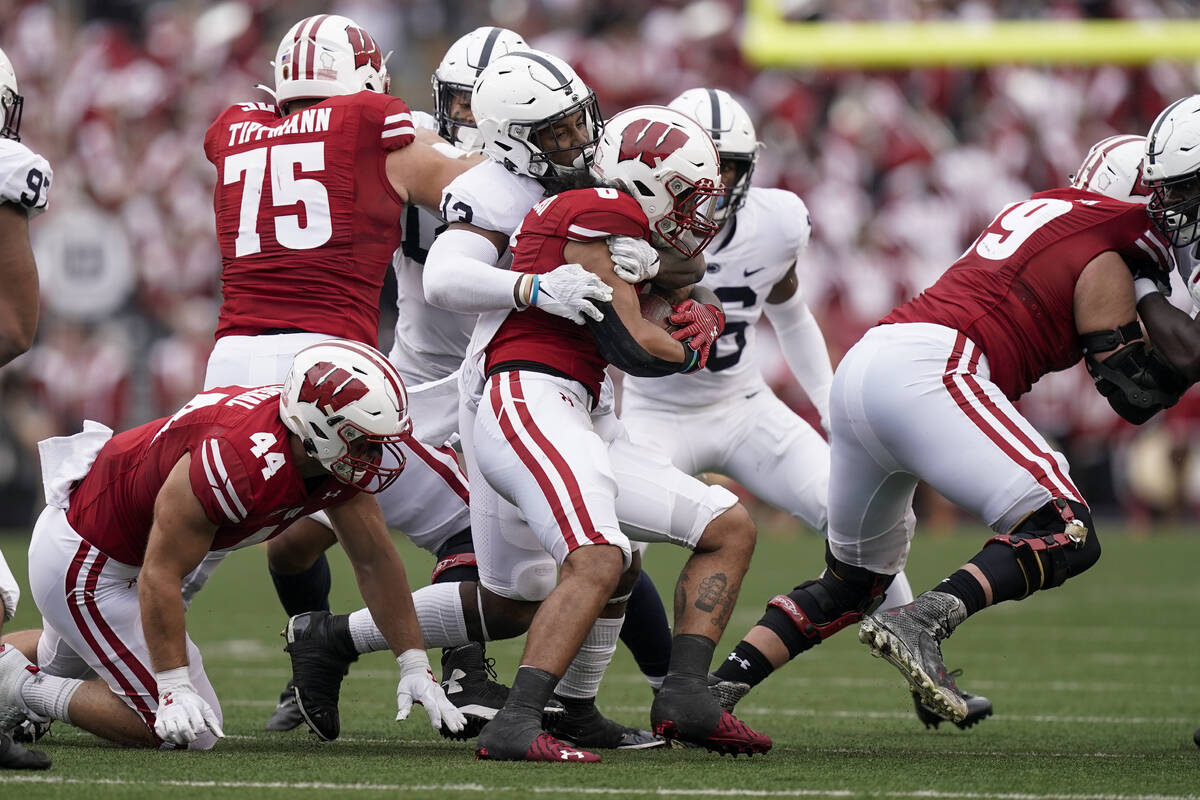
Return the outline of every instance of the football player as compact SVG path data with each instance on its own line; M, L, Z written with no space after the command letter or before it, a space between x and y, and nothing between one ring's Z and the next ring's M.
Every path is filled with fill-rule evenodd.
M494 268L507 260L508 240L527 212L549 192L585 176L600 122L593 94L565 62L549 54L531 51L495 58L476 80L472 96L472 111L488 159L454 180L444 192L441 209L451 224L430 246L422 275L424 292L430 302L472 317L481 311L539 309L580 322L585 314L600 315L591 300L610 296L604 281L574 264L537 276L537 292L528 276ZM464 735L473 737L504 703L508 689L494 681L480 655L483 640L517 636L525 631L538 601L552 586L554 567L540 552L533 561L507 563L505 583L520 582L522 591L494 591L487 581L440 582L418 591L415 600L428 646L453 647L443 659L443 685L453 702L467 712L469 723ZM384 647L367 609L347 615L318 615L330 624L306 628L315 632L309 640L291 645L308 653L303 661L293 651L293 679L310 720L336 720L338 691L343 668L352 656ZM651 732L626 727L602 716L595 706L594 664L581 664L565 677L561 697L571 708L556 721L591 747L637 749L663 745ZM471 493L472 529L495 530L502 515L504 526L524 527L517 513L483 481ZM658 263L626 242L613 242L614 258L627 275L638 274ZM613 626L620 629L620 613L597 636L604 640L584 650L589 659L606 665L616 644ZM458 394L458 383L442 379L440 391ZM306 667L316 658L327 666L318 672ZM464 457L471 464L471 449L464 446ZM439 380L425 385L439 392ZM461 553L446 560L461 564Z
M1144 207L1073 187L1042 192L1007 206L933 286L887 315L848 352L835 371L830 397L831 461L826 571L772 601L758 624L766 633L759 648L775 667L860 620L859 637L875 654L894 664L928 707L959 723L971 709L943 662L941 644L966 618L992 605L1053 588L1092 566L1101 555L1098 534L1087 504L1071 480L1068 464L1012 405L1042 375L1084 361L1100 392L1123 418L1138 424L1176 400L1181 389L1166 364L1148 349L1137 322L1129 263L1146 274L1165 275L1170 267L1169 246L1148 219ZM904 567L914 529L911 501L918 479L981 518L997 533L966 564L907 605L885 611L876 610L894 575Z
M434 727L461 728L465 720L444 694L430 671L403 566L373 495L397 480L405 465L400 445L412 432L403 382L384 355L353 340L330 339L299 351L282 386L222 387L200 393L176 413L114 436L107 427L88 421L80 434L39 443L47 505L35 528L29 552L31 590L44 622L35 666L12 645L0 645L0 711L65 721L112 741L131 746L209 749L223 734L220 706L184 622L183 581L210 551L242 548L277 536L293 520L324 509L353 566L359 588L382 628L400 667L397 720L406 718L414 702L423 704ZM100 680L78 680L91 669Z
M603 277L614 293L601 319L590 319L586 330L543 315L493 313L480 318L464 368L465 404L477 408L471 436L476 468L489 485L527 520L526 536L516 540L501 532L479 540L481 580L517 598L523 589L510 565L548 559L560 567L560 578L533 616L523 657L506 704L479 736L477 757L504 760L600 760L594 753L566 750L563 742L543 730L539 711L582 646L595 634L597 619L608 604L621 605L626 598L618 583L633 561L628 536L675 543L693 550L676 587L676 626L669 671L650 713L655 732L722 752L766 752L771 742L719 707L707 690L705 676L713 651L732 610L754 544L753 522L728 490L708 486L670 467L661 456L632 444L603 400L608 362L642 375L664 375L700 367L722 323L718 300L703 289L694 290L673 318L688 325L674 336L641 317L637 291L614 273L606 239L618 233L651 241L692 258L707 245L716 229L709 216L719 190L718 158L709 136L686 116L662 107L639 107L618 114L607 123L597 145L594 171L607 185L564 192L542 201L527 215L517 235L512 269L535 280L556 257L570 260ZM608 659L572 681L594 692Z
M765 312L787 363L819 413L822 427L828 430L829 392L832 370L824 338L799 289L797 265L812 230L805 202L789 191L750 186L760 147L750 116L726 91L702 88L685 91L669 105L699 121L709 131L720 154L724 191L713 218L721 227L706 255L707 267L703 283L723 301L726 317L725 333L714 344L704 371L658 379L630 377L623 382L622 419L634 441L653 446L689 475L712 471L731 476L760 498L796 516L816 531L825 532L830 449L823 438L770 391L755 363L756 324ZM728 710L774 668L754 643L765 632L755 629L740 643L717 670L714 691ZM888 589L884 607L899 606L913 600L906 576L900 571ZM968 725L991 714L986 698L974 697ZM937 726L943 719L917 702L917 713L927 726Z
M397 317L390 357L409 387L416 444L408 455L419 459L392 488L378 498L389 525L405 532L413 542L435 554L434 582L474 581L475 573L469 523L467 480L447 442L457 429L457 381L453 374L461 361L476 315L457 314L427 304L420 284L425 256L443 221L433 212L411 202L403 212L403 240L391 259L397 283ZM515 49L528 49L523 40L510 30L489 27L477 29L454 43L433 75L436 116L411 111L415 131L437 131L458 141L459 130L474 129L468 106L464 116L460 88L465 82L468 94L475 76L491 59ZM335 543L331 532L322 525L307 525L307 536L289 534L269 544L269 566L287 615L329 609L329 564L323 552ZM287 731L305 722L290 683L267 723L266 730ZM464 156L469 148L458 149L433 136L432 147L453 160ZM319 737L336 738L336 720L330 719L318 727ZM473 674L486 671L481 653L471 666Z
M6 243L0 261L0 274L6 288L0 295L0 366L8 363L31 346L37 326L39 305L38 276L28 232L28 221L46 209L53 173L48 161L19 142L24 99L20 94L15 72L7 55L0 49L0 110L4 116L0 131L0 239ZM0 723L0 768L25 769L47 769L51 764L49 757L38 751L30 751L13 741L6 729L11 726ZM0 628L15 615L20 594L19 584L0 553Z

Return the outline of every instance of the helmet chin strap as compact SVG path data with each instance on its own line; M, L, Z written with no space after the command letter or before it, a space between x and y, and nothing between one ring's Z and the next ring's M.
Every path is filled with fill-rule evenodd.
M278 105L278 99L275 90L272 88L262 84L257 84L255 87L256 89L261 90L269 94ZM274 66L273 61L271 66Z

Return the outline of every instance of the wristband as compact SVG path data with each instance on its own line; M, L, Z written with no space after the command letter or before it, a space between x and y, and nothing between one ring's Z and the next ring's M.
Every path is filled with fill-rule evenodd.
M1153 279L1142 277L1134 280L1135 303L1139 302L1149 294L1160 293L1157 285Z
M540 280L538 275L534 275L533 278L529 305L533 307L537 307L537 299L540 289Z
M405 651L395 659L399 665L402 676L412 672L431 672L430 665L426 652L423 650L413 648Z
M155 679L157 688L160 695L165 691L182 688L187 688L194 691L189 679L188 666L185 665L180 667L155 673Z

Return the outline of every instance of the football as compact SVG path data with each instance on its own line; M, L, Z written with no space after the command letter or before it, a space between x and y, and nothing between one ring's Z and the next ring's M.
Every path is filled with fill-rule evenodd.
M668 320L673 308L669 301L658 293L650 290L644 290L639 297L642 318L665 330L672 330L678 328Z

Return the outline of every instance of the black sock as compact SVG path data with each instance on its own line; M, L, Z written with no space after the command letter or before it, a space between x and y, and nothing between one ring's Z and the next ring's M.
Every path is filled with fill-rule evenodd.
M727 658L715 672L716 676L722 680L743 682L753 686L757 685L774 671L768 659L754 646L743 640L738 644Z
M973 575L964 569L960 569L939 583L933 590L951 595L960 599L966 607L968 616L982 609L986 603L986 596L983 589Z
M524 665L519 667L511 687L503 710L507 713L536 718L539 722L544 708L554 689L559 681L559 677L548 672L531 666Z
M707 675L717 643L707 637L693 634L679 634L673 638L669 670L663 689L667 688L707 692Z
M309 611L328 611L331 582L330 566L323 552L309 569L297 574L281 574L269 569L271 577L281 604L289 617Z
M671 651L671 633L664 606L657 590L647 573L641 572L631 592L624 621L620 633L620 639L630 651L643 674L650 677L660 678L666 675L669 667Z

